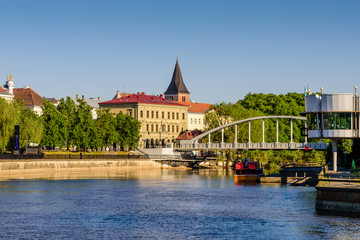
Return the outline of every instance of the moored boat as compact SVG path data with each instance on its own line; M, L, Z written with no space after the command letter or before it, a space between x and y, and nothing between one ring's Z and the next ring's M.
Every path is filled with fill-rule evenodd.
M248 182L257 182L259 181L259 177L264 174L263 173L262 168L260 168L258 163L250 161L251 162L244 162L246 163L240 162L242 163L236 163L235 168L235 172L234 177L235 183Z

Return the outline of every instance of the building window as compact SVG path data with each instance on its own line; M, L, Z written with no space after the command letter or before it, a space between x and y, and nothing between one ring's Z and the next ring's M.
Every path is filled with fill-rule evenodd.
M156 132L158 132L158 125L154 126L156 127Z
M168 112L168 119L170 119L170 112Z
M140 116L142 119L143 115L143 111L140 111Z
M127 109L128 115L132 116L132 109L128 109L128 111Z
M317 127L318 122L317 119L317 113L309 113L311 114L307 114L307 118L308 128L310 130L315 130L319 129Z
M155 131L154 130L154 126L152 124L151 126L151 132Z
M172 132L174 132L174 126L172 126Z
M178 121L179 117L179 113L176 113L176 118Z
M182 120L185 120L185 113L182 113Z
M149 124L146 124L146 130L148 133L149 129Z
M191 124L193 124L193 119L191 118L190 122L191 120Z
M165 117L165 112L162 112L162 119L166 118Z
M185 102L186 101L186 97L184 96L182 96L182 102Z
M156 113L156 118L159 118L159 114L157 110Z
M175 114L176 113L172 112L172 119L175 119Z
M176 132L179 132L179 128L180 127L176 126Z
M147 118L149 118L149 112L148 110L146 114Z
M151 111L151 118L154 118L154 111Z
M168 125L168 131L170 134L170 125Z
M323 120L324 128L325 130L332 129L351 129L351 113L323 113Z

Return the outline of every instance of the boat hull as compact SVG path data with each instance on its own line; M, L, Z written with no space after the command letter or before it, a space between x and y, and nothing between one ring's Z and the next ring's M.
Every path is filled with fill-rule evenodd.
M244 182L257 182L258 180L258 174L241 174L239 175L234 175L235 183Z

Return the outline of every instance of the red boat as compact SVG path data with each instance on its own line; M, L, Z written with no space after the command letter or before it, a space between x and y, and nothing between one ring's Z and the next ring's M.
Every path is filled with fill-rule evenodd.
M251 162L244 162L246 163L240 162L242 163L236 163L235 168L235 172L234 177L235 183L248 182L258 182L261 175L263 175L263 171L262 168L259 167L259 163L250 161Z

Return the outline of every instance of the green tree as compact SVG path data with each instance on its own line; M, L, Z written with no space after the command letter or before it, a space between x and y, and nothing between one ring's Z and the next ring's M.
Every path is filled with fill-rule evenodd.
M15 101L8 103L5 99L1 98L0 99L0 152L2 152L6 150L7 149L12 149L14 144L12 140L13 140L15 125L20 123L20 119L21 109L19 106L19 102Z
M43 100L43 113L42 117L43 129L43 133L41 143L42 146L48 146L52 148L53 148L60 145L62 137L61 134L59 127L59 123L61 120L61 115L60 113L52 102L45 100Z
M65 101L62 97L59 102L57 108L60 113L61 117L59 123L59 129L61 136L61 144L62 146L66 146L69 151L70 146L74 143L74 134L73 130L75 126L76 108L75 102L69 97L67 97Z
M116 121L115 117L113 113L110 113L110 109L105 109L107 110L99 110L97 114L98 116L97 120L96 121L96 126L98 131L99 137L99 145L104 146L106 146L115 143L118 137L118 134L116 130Z
M121 112L119 112L116 116L116 120L115 118L116 124L117 138L117 142L120 146L125 147L130 147L132 148L137 147L140 137L139 131L140 131L141 124L139 121L128 115L126 115Z
M44 128L41 119L42 118L28 108L27 109L26 107L22 109L20 119L20 138L19 145L20 143L20 148L22 148L26 147L29 143L33 143L40 144L41 142L43 132Z
M97 147L99 141L96 127L94 122L92 118L92 107L87 104L84 100L78 99L79 104L76 108L75 119L73 131L74 135L74 144L79 148L84 151L89 148Z

